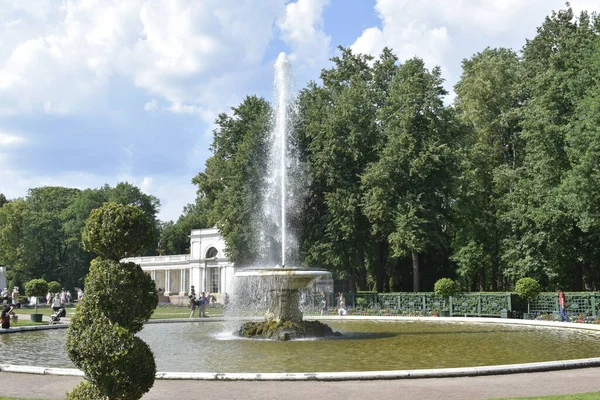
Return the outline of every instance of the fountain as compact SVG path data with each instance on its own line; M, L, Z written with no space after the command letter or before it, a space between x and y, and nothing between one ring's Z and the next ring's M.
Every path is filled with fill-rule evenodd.
M329 275L329 271L289 266L286 262L286 258L295 252L289 244L295 242L287 227L287 213L290 206L290 188L288 184L290 168L297 165L295 154L290 149L287 136L290 128L290 109L293 104L293 82L290 63L285 53L280 53L275 64L275 105L272 128L270 134L270 150L263 205L263 219L259 234L265 262L273 264L273 260L268 260L268 255L273 254L274 243L280 244L279 259L276 266L268 267L246 268L236 272L236 279L259 280L261 289L268 292L269 304L264 322L246 322L237 333L241 336L251 338L267 338L281 340L309 337L323 337L339 335L326 325L316 321L304 321L302 313L299 308L300 291L306 287L316 278ZM277 227L270 230L264 227Z

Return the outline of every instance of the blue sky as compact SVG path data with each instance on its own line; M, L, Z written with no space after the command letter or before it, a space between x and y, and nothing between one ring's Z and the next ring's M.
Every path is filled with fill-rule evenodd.
M161 199L160 220L176 220L185 204L193 202L196 193L190 179L205 167L216 116L236 105L249 93L272 97L273 64L280 51L290 55L299 89L309 80L317 80L321 69L330 67L329 58L337 54L337 45L350 46L357 52L377 55L384 46L391 47L401 60L415 56L423 58L429 67L440 65L449 91L460 77L460 61L489 46L519 50L551 11L565 6L563 0L172 0L0 0L0 192L11 198L26 196L27 189L47 185L87 188L128 181ZM575 11L600 11L597 1L570 1Z

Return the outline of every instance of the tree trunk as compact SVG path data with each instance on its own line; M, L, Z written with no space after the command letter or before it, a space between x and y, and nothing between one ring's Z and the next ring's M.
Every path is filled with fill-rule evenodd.
M576 291L582 291L583 271L583 264L578 262L575 266L575 271L573 285L573 290Z
M365 262L365 257L364 252L361 246L359 246L357 250L357 255L359 267L359 275L358 273L359 283L358 281L359 290L368 290L367 287L367 274Z
M415 292L419 292L420 290L420 279L419 274L420 270L419 263L419 257L418 253L414 250L412 252L413 275L413 291Z
M377 292L383 292L386 284L387 279L387 275L385 269L385 263L386 241L379 241L376 246L376 281L376 288Z

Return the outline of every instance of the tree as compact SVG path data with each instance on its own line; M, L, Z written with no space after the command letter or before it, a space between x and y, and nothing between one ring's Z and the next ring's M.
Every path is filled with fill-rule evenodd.
M598 25L595 18L583 13L576 19L571 8L552 13L538 30L538 34L523 48L524 87L529 98L523 110L522 138L527 146L523 166L518 172L514 188L506 197L507 211L504 218L510 225L512 234L507 238L503 258L514 267L512 274L515 278L530 276L539 280L543 286L559 283L570 283L572 290L581 290L586 277L593 278L591 270L597 262L597 255L594 251L594 232L586 229L573 197L577 192L572 185L577 179L582 148L583 138L593 132L586 127L589 109L580 114L586 107L582 104L591 99L597 88L597 61Z
M35 314L37 314L37 306L39 302L39 298L43 297L47 294L48 290L48 283L43 279L34 279L27 282L25 286L26 295L31 297L32 295L38 299L35 303Z
M56 294L60 292L62 287L60 283L55 281L50 281L52 282L48 282L48 286L47 293L49 293Z
M473 288L477 283L480 290L497 290L502 266L501 253L502 242L510 228L501 220L503 198L510 190L516 168L521 166L524 153L523 143L520 137L520 115L522 100L519 58L513 51L506 49L487 49L462 62L463 70L461 79L455 87L456 93L455 107L464 132L459 158L461 162L453 207L454 230L452 239L453 259L458 265L458 271L467 285Z
M264 99L249 95L239 106L232 109L232 116L224 114L219 115L211 149L213 154L206 162L206 169L193 178L193 182L197 187L197 203L203 204L208 214L208 224L218 227L226 243L228 256L234 263L245 264L255 263L260 257L256 228L260 220L262 194L261 189L266 168L266 140L269 127L270 106Z
M34 262L35 254L35 247L32 243L28 228L29 215L30 213L26 203L23 199L17 199L5 204L0 210L0 264L7 266L7 276L10 286L18 286L22 287L24 282L30 278L27 267Z
M444 230L447 219L453 156L450 144L453 138L452 119L443 104L444 91L439 67L430 72L426 70L422 60L412 59L400 66L391 83L389 96L386 105L378 111L385 138L385 146L378 161L369 166L361 178L366 191L364 197L365 211L375 234L387 238L392 257L401 257L407 254L412 257L413 275L413 291L420 291L420 274L419 255L430 248L443 247L446 240Z
M171 221L165 222L161 225L160 243L167 254L184 254L188 253L190 244L189 240L189 236L192 229L200 229L209 228L208 218L208 214L205 203L201 197L195 203L185 206L182 214L175 223Z
M303 233L305 261L310 264L322 265L334 270L341 276L349 278L361 291L368 288L368 267L372 262L373 246L368 221L363 211L360 177L369 163L375 160L379 131L377 127L375 103L376 95L382 96L385 84L382 72L380 85L376 88L369 63L371 56L353 54L351 50L340 47L341 56L332 58L335 67L322 71L323 89L312 84L299 95L299 118L296 128L306 164L309 186L305 204ZM382 287L385 280L382 275L376 284ZM396 60L390 55L391 67Z

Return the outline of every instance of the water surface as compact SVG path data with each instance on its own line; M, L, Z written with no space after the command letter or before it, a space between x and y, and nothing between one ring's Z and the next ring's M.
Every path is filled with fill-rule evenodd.
M491 324L475 324L442 322L376 321L348 321L328 321L333 329L344 333L341 339L311 340L284 342L260 341L234 338L220 321L156 324L147 324L139 336L153 349L159 371L215 372L311 372L390 370L483 366L596 357L600 357L600 333L568 329ZM65 346L66 330L49 330L0 336L0 363L52 367L74 367L66 355Z

